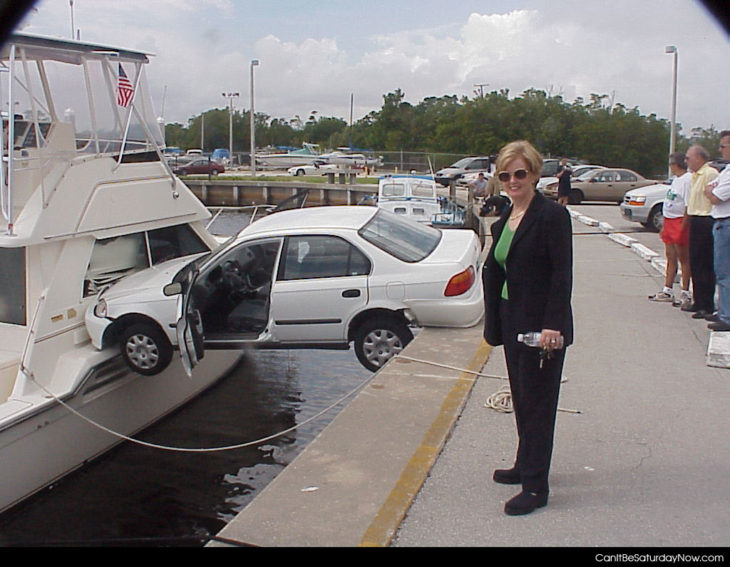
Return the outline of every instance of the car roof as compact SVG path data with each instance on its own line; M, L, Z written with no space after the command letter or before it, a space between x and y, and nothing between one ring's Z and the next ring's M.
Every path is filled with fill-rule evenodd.
M274 231L295 231L303 229L321 228L358 230L371 219L378 210L375 206L318 206L290 210L278 212L261 218L252 223L241 232L241 236L247 236L266 233Z

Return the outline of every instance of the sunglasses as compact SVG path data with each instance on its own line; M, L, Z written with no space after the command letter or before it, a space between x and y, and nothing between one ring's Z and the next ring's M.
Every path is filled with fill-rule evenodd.
M511 174L506 171L499 172L497 178L502 182L508 182L511 176L518 180L522 180L526 178L529 172L525 169L518 169Z

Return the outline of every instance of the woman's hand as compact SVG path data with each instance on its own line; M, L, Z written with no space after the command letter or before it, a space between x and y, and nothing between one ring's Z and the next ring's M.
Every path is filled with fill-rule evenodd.
M542 329L541 333L541 337L540 346L544 349L549 352L559 348L561 333L560 331L548 329Z

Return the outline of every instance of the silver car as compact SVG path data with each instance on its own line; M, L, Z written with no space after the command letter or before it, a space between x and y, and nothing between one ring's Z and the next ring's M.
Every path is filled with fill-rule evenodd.
M637 222L648 228L657 232L661 231L663 227L664 219L662 212L664 199L666 196L670 186L666 184L656 184L628 191L625 195L623 201L620 205L620 209L623 217L630 221Z

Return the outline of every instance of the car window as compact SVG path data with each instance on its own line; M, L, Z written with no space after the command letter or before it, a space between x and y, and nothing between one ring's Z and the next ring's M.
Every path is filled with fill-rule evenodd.
M442 234L438 229L422 224L403 219L385 210L379 210L369 222L362 228L358 232L364 239L389 254L405 262L413 263L421 260L431 254L440 241Z
M622 170L616 172L616 181L631 182L638 181L635 175L628 171Z
M324 235L306 235L287 238L278 280L290 280L368 275L370 271L370 261L362 252L345 240L339 237Z
M153 230L148 232L149 245L152 265L168 260L180 257L209 251L209 248L188 224L180 225Z
M602 171L595 177L596 181L601 182L609 182L614 181L615 177L615 173L611 171Z

